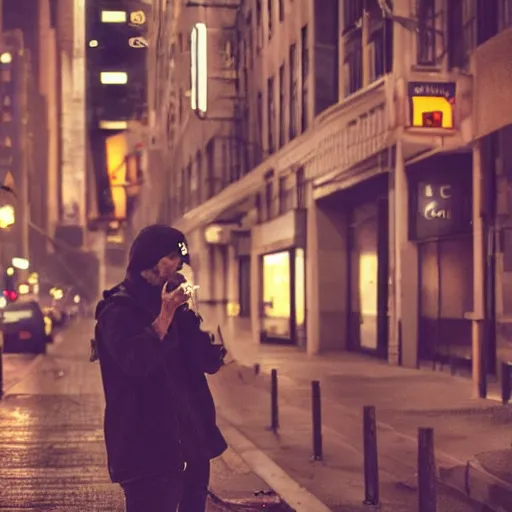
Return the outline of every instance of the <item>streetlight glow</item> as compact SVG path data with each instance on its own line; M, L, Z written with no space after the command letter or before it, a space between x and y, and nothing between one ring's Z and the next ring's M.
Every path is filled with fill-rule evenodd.
M5 64L10 64L12 61L12 54L9 52L5 52L0 55L0 63Z
M5 205L0 208L0 229L5 229L11 226L15 223L15 211L13 205Z

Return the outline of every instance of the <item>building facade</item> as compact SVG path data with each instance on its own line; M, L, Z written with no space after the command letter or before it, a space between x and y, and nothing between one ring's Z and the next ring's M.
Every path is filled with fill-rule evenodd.
M255 340L293 343L313 354L329 350L355 350L413 368L423 363L471 368L476 383L488 372L493 373L508 349L509 271L508 141L512 120L506 100L510 68L512 2L473 0L364 1L360 0L248 0L205 7L199 2L174 2L168 36L173 55L170 63L174 98L168 110L167 197L161 218L187 232L194 260L193 265L203 301L224 306L231 315L248 317ZM190 33L195 23L206 24L208 49L208 110L199 119L190 108Z

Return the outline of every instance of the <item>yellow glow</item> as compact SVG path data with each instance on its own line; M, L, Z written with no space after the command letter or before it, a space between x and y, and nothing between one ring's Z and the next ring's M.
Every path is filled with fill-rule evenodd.
M107 85L120 85L127 84L128 80L128 74L125 72L100 72L100 80L102 84Z
M52 321L48 316L44 316L44 326L45 334L46 336L50 336L52 332L53 324L52 326Z
M7 305L7 299L3 295L1 296L0 297L0 309L2 309L6 307Z
M89 47L94 48L99 46L99 42L96 40L92 40L90 41L89 42Z
M231 301L227 303L227 315L230 317L235 317L239 315L240 311L240 307L239 303Z
M29 284L34 285L38 284L39 278L39 277L38 273L34 272L29 275L28 282Z
M296 322L297 326L302 326L305 322L305 263L304 250L300 248L296 249L295 266L295 292Z
M146 21L146 16L144 12L145 11L138 10L140 11L134 11L130 13L130 22L135 25L143 25Z
M15 272L14 268L12 267L8 267L6 271L7 276L13 276Z
M126 138L124 133L123 133L106 138L107 173L108 173L115 210L114 213L116 219L126 219L126 180L127 176L126 161L126 157L128 146Z
M29 260L22 258L17 257L12 259L12 263L13 267L14 267L21 270L26 270L29 268L30 264Z
M18 293L21 295L25 295L29 294L30 290L30 288L28 284L20 284L18 288Z
M422 117L424 113L435 111L438 111L442 113L442 128L451 129L454 127L453 112L453 105L444 97L416 96L411 98L412 102L413 117L412 120L412 126L417 127L424 127Z
M4 64L8 64L12 62L12 54L9 52L5 52L0 55L0 63Z
M101 23L125 23L127 20L127 13L124 11L101 11Z
M360 255L359 262L359 291L361 307L359 308L362 315L377 315L377 268L378 262L376 254L372 253L363 254Z
M265 316L272 318L289 318L291 313L290 280L290 255L288 251L263 256L263 300L265 304Z
M190 67L191 77L191 107L193 111L197 111L203 114L207 113L207 85L208 81L207 50L207 29L205 24L201 23L196 23L193 28L191 34L191 63Z
M15 222L15 211L13 205L5 205L0 208L0 229L4 229L12 226Z
M126 121L113 121L103 120L99 122L99 125L100 129L109 130L126 130L128 127L128 122Z

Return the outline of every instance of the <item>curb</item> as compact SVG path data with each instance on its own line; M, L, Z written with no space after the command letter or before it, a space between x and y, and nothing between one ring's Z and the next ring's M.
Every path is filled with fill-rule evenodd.
M290 507L296 512L331 512L331 509L324 504L317 498L289 475L269 457L261 450L257 447L235 427L221 413L217 413L223 422L222 432L228 444L257 476L259 477L281 497L286 503Z
M512 485L491 474L475 459L472 459L467 462L466 467L460 466L449 468L441 468L439 476L439 480L443 483L463 493L471 499L479 503L484 505L494 512L511 512L512 508Z

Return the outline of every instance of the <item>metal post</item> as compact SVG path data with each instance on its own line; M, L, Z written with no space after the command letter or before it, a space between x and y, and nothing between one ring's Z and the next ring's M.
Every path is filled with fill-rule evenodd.
M270 429L276 432L279 427L278 402L278 387L277 370L272 368L271 373L271 422Z
M379 505L379 484L378 461L377 439L376 418L375 406L364 406L363 411L363 428L364 450L364 469L365 497L364 504L374 506Z
M502 404L505 405L510 401L512 393L511 378L511 365L507 362L502 362L501 367L501 392Z
M0 331L0 400L2 399L4 395L3 386L3 354L4 338L3 331Z
M419 428L418 433L418 498L419 512L436 512L437 508L436 489L436 475L434 447L434 433L433 428Z
M319 461L323 460L323 450L322 427L321 402L320 384L319 381L312 381L312 421L313 443L313 460Z

